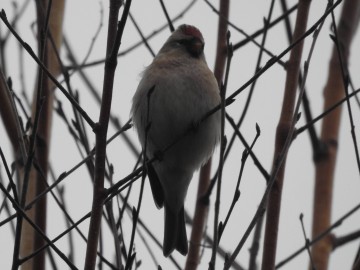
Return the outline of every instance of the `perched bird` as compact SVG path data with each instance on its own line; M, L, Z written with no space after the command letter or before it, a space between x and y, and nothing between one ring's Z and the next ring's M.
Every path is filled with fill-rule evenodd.
M139 85L133 98L132 113L133 121L143 148L146 144L146 156L149 160L155 156L159 158L149 165L147 169L154 200L158 208L165 207L165 222L163 248L163 253L167 258L175 249L184 255L188 253L188 247L184 215L184 202L188 188L194 172L210 158L220 138L220 116L219 112L214 113L204 121L200 122L201 118L210 110L220 104L220 97L218 84L212 72L207 65L204 54L204 40L202 34L196 27L189 25L182 25L171 34L150 65L144 71ZM169 149L162 153L165 147L174 144Z

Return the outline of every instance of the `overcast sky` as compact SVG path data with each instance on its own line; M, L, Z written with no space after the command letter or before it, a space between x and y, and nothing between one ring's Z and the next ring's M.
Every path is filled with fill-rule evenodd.
M300 213L304 213L304 222L307 235L311 237L311 228L314 176L311 145L308 134L304 132L293 142L288 155L283 191L277 263L305 244L299 217ZM241 129L248 142L252 141L256 133L255 124L260 125L261 135L253 150L266 170L270 171L273 157L275 132L281 109L286 71L279 65L274 65L257 81L251 105ZM100 21L103 25L89 57L89 62L104 58L106 45L108 1L77 0L66 2L64 33L79 62L85 58ZM333 202L332 221L336 220L359 203L360 181L346 107L343 107ZM246 165L240 188L241 195L219 244L227 251L231 253L243 235L255 212L266 186L265 180L249 158ZM112 111L124 124L130 117L131 100L144 68L152 62L152 56L144 45L120 58L117 66ZM333 44L330 37L330 16L326 21L316 44L306 85L313 117L323 112L323 88L327 78L328 64ZM82 159L72 137L68 133L63 121L54 113L50 160L56 176L69 170ZM62 183L70 215L77 221L91 209L92 195L91 179L84 165ZM177 26L183 23L193 24L201 30L205 39L205 53L210 69L214 66L218 17L203 0L198 0L187 14L173 24ZM263 18L268 16L270 1L232 1L230 11L230 21L250 35L263 26ZM250 79L254 73L259 50L254 44L249 43L234 52L227 92L229 96ZM224 220L232 199L239 171L243 145L237 140L224 167L220 219ZM166 22L158 0L142 1L132 0L131 13L145 35L149 34ZM120 139L113 141L108 149L108 161L114 165L114 183L131 173L137 158ZM140 216L162 243L163 231L163 210L156 210L148 184L146 184ZM332 253L329 270L350 269L360 242L355 241ZM72 87L79 92L81 105L94 121L98 118L99 106L76 73L71 78ZM9 225L0 227L0 269L10 269L12 261L13 243L14 238ZM14 90L20 95L18 44L12 37L6 48L8 75L13 78ZM284 24L280 23L269 31L265 47L276 56L288 47ZM36 50L32 24L35 20L34 4L32 0L17 25L20 35ZM53 199L49 198L48 234L52 239L67 227ZM356 90L360 86L360 54L360 39L358 33L353 41L349 64L349 71ZM24 59L26 91L31 99L35 81L36 65L30 57L25 54ZM141 39L129 18L119 51L123 51ZM141 269L156 269L138 234L135 241L138 256L142 261ZM97 92L101 94L103 75L103 64L85 70ZM333 232L339 236L359 229L360 214L356 213ZM237 121L240 115L249 91L249 86L226 111ZM328 1L312 1L308 29L323 13ZM75 264L79 269L83 268L86 246L78 235L74 233L76 243ZM189 188L185 209L193 215L198 176L196 172ZM0 124L0 146L3 150L9 163L13 160L10 145L2 124ZM282 269L305 269L308 264L308 256L305 251ZM164 1L171 17L176 16L190 1ZM156 54L170 33L168 28L149 41L151 47ZM112 260L115 250L106 224L104 222L105 252L108 259ZM147 238L163 269L172 269L173 265L162 254L161 250ZM236 260L243 266L247 268L252 234ZM55 95L61 102L70 119L74 117L68 102L58 90ZM215 196L212 196L207 233L212 236ZM356 131L359 138L359 107L352 101ZM134 185L130 200L131 206L136 206L140 181ZM211 249L206 249L199 269L206 269L211 255ZM243 35L231 27L231 43L236 43L244 39ZM4 9L10 19L13 15L13 9L9 1L4 1L0 7ZM140 147L134 129L126 131L140 152ZM128 240L131 229L131 220L127 216L123 225ZM276 18L282 14L280 3L276 0L272 17ZM309 46L312 40L311 35L306 41L303 54L303 62L309 51ZM67 240L60 240L57 245L66 253L68 249ZM214 153L213 172L218 165L218 150ZM87 236L88 220L79 227ZM175 252L175 259L182 265L186 260ZM1 37L7 32L5 25L0 21ZM93 147L95 139L89 127L88 134ZM221 269L224 260L218 258L216 269ZM226 132L229 139L233 131L227 123ZM60 269L66 269L66 265L56 257ZM68 63L66 52L62 47L63 62ZM262 67L269 60L269 56L263 54ZM110 136L117 130L111 124L108 132ZM296 126L301 127L305 122L303 115ZM0 222L8 216L4 211L0 213ZM3 164L0 164L0 172L6 180ZM293 27L296 15L295 11L290 17ZM320 134L321 124L316 123L316 131ZM341 6L334 12L338 20ZM297 1L288 1L288 6L292 7ZM214 6L218 7L218 1L210 1ZM262 250L257 261L261 264ZM282 60L286 61L290 55L286 54ZM187 227L188 238L192 228ZM255 40L261 42L262 35ZM21 7L24 1L18 1ZM104 12L101 18L100 8ZM1 203L4 197L0 194Z

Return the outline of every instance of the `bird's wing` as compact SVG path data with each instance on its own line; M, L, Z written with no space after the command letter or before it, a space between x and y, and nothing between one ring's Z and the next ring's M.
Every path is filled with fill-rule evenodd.
M155 170L152 165L153 164L148 164L147 167L147 171L151 188L154 200L157 207L158 208L162 208L164 204L164 195L162 187L157 174Z

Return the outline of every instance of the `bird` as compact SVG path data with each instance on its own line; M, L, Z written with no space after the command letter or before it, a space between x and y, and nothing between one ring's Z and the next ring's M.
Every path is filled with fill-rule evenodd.
M182 24L169 37L154 58L152 62L143 72L138 86L133 97L131 112L132 119L147 160L155 158L154 162L148 163L147 172L155 204L159 208L164 207L164 227L163 254L166 258L175 250L185 256L188 252L188 245L185 222L184 209L184 203L188 188L194 172L207 162L212 155L220 139L220 113L217 111L201 121L206 114L221 103L218 81L208 66L204 54L204 39L199 29L192 25Z

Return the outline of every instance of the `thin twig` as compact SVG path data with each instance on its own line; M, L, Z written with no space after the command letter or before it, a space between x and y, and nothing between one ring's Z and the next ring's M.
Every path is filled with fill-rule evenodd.
M129 14L130 20L131 20L140 36L145 46L148 50L152 56L153 57L155 57L155 54L153 50L147 40L137 23L134 17L130 12Z
M345 95L349 118L351 129L351 134L354 146L355 154L359 172L360 174L360 159L359 152L356 135L354 122L352 112L349 96L349 88L348 90L349 82L349 76L346 71L347 71L347 59L344 59L343 50L340 48L345 46L344 45L339 39L335 18L333 10L331 13L332 23L334 34L334 36L331 35L332 39L335 43L338 56L339 60L339 63L343 80Z
M125 270L130 270L132 266L133 258L132 252L136 229L140 211L143 195L144 186L147 170L146 159L147 148L149 129L151 128L150 117L150 104L151 96L155 90L155 86L153 86L147 93L147 112L146 116L145 137L145 143L143 151L143 155L142 159L143 161L143 165L146 169L142 171L142 176L140 189L138 202L137 209L133 208L133 223L131 236L127 259L128 257L128 259L126 263Z
M222 224L222 226L219 226L219 242L220 240L223 232L227 224L236 203L240 197L240 182L242 178L243 172L247 159L249 155L249 152L245 149L243 152L241 160L241 165L236 186L234 193L233 199L227 214L225 220ZM250 147L251 151L254 146L256 142L260 135L260 130L257 124L256 125L256 130L257 132L255 137Z
M236 125L236 130L234 127L234 132L228 144L228 146L225 153L225 159L227 158L232 148L232 146L235 141L236 136L236 132L240 127L244 119L250 104L251 99L254 91L257 80L254 80L250 88L247 99L246 100L245 105L239 120L237 124ZM265 43L267 34L267 32L271 18L273 7L273 5L274 1L271 2L271 7L269 10L268 18L264 20L264 32L260 47L260 49L257 61L254 74L256 74L260 67L264 50Z
M219 220L220 206L222 174L224 163L224 153L226 145L225 128L225 108L226 92L232 56L233 56L233 51L232 46L230 43L230 33L227 27L227 20L229 16L229 12L230 0L220 0L220 15L218 21L217 50L216 48L216 60L214 69L214 73L220 87L220 96L221 100L220 109L221 122L220 145L220 154L218 170L219 170L217 181L217 189L214 210L215 211L214 218L214 229L213 227L214 235L214 242L212 248L212 253L209 265L209 270L216 269L216 259L217 249L219 242L218 233L219 235L219 226L218 222ZM222 84L223 73L224 75L225 60L226 62L225 80ZM207 163L210 164L211 160Z
M175 29L173 25L169 15L166 8L164 3L163 0L159 0L163 11L165 15L167 21L171 32L174 32Z
M309 128L309 126L311 126L313 125L320 120L330 113L330 112L334 110L343 104L346 100L356 96L356 95L360 93L360 88L348 95L348 97L345 97L327 109L322 113L316 117L312 119L312 120L296 130L295 135L296 137L299 133L300 134Z
M99 105L101 102L101 97L98 93L97 90L91 82L89 77L86 75L84 70L83 69L84 66L80 66L77 61L74 54L72 49L67 39L65 37L64 41L64 45L67 51L68 57L70 61L76 68L86 87L93 96L98 103ZM135 156L139 156L139 151L135 145L126 133L122 133L123 138L130 149ZM122 129L122 125L118 117L117 117L112 114L110 116L110 120L113 125L114 125L116 129L120 130Z
M36 232L40 234L42 238L46 241L66 264L72 269L77 269L68 259L51 241L41 229L28 217L22 208L15 200L7 191L5 187L0 183L0 189L5 195L12 204L12 205L22 218L26 220L35 230ZM18 258L16 261L15 267L17 267L17 264L20 262ZM1 159L4 165L6 163L5 159ZM0 151L2 154L2 151L0 147ZM0 156L3 157L3 155Z
M301 223L302 230L305 241L306 250L307 250L309 258L310 258L311 269L313 270L317 270L316 269L314 265L314 262L312 257L309 244L310 242L308 238L307 237L303 221L303 214L301 213L299 218Z
M15 30L10 24L7 19L6 14L4 10L1 10L0 15L1 20L2 20L12 33L14 36L39 66L41 69L57 87L65 96L78 111L80 113L90 126L92 128L94 128L95 124L88 115L81 107L76 101L66 90L56 79L50 72L44 64L36 55L30 46L25 42L23 40L18 34Z
M309 242L309 246L312 246L319 241L329 234L331 231L340 226L343 222L357 211L360 210L360 203L359 203L345 214L337 220L330 226L325 230ZM285 259L276 264L275 270L276 269L278 269L285 265L285 264L289 262L306 250L306 243L304 246L300 248L292 254Z
M236 96L240 94L243 91L255 80L276 63L277 63L277 61L283 57L308 36L312 34L317 28L326 18L343 0L338 0L313 24L305 33L295 40L294 40L290 46L289 46L278 55L270 59L265 65L262 69L261 69L251 78L244 84L230 95L228 96L227 101L234 100Z
M249 266L248 270L257 270L258 268L257 269L256 257L257 257L260 245L260 239L263 225L264 217L263 215L257 222L254 233L253 240L252 244L249 250L250 255L249 262Z
M255 39L256 35L249 35L244 31L231 22L226 18L222 15L220 13L208 0L204 0L206 4L210 6L210 7L216 14L227 22L229 26L230 26L234 29L240 33L245 36L247 41L251 41L253 44L260 48L260 50L264 52L270 56L270 57L274 57L274 55L270 51L265 48L263 44L259 44ZM267 31L268 27L274 26L277 23L281 21L282 20L277 20L270 24L268 19L266 26L262 29L256 32L257 35L261 34ZM285 63L280 59L278 59L278 63L282 66L285 67ZM234 46L234 51L239 48L242 47L237 44L235 45ZM282 19L285 16L281 16ZM292 10L292 11L297 9L296 8ZM266 33L263 35L266 36Z
M174 22L180 19L193 7L197 0L193 0L189 2L189 3L181 12L170 21ZM118 53L118 57L123 56L131 52L136 49L142 45L143 45L143 40L141 40L123 50ZM168 28L168 23L167 23L163 25L154 30L151 34L150 34L144 37L148 41L164 30ZM105 59L99 59L101 60L96 60L92 62L87 63L81 66L81 68L85 68L90 67L101 64L105 63ZM72 66L68 66L69 69L74 69L80 68L78 67L80 66L73 62Z

